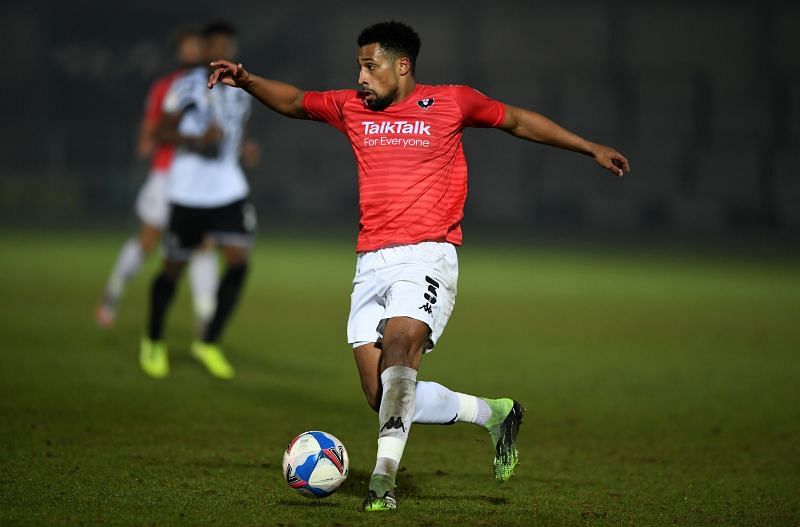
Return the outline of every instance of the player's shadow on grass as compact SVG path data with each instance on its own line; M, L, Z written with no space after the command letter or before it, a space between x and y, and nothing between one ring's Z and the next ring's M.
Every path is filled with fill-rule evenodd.
M364 471L352 470L351 468L347 479L336 493L362 498L367 494L371 473ZM396 478L396 483L398 487L402 488L404 494L415 494L417 489L412 476L401 469Z
M405 499L412 499L420 501L454 501L477 502L493 506L505 506L509 501L504 497L480 494L445 495L440 493L420 492L414 476L401 467L396 479L397 486ZM362 498L366 495L370 476L369 472L351 470L348 478L337 493ZM447 473L439 471L432 474L437 477L448 477Z

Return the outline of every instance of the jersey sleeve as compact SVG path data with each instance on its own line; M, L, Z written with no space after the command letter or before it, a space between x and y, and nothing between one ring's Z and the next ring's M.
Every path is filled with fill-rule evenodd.
M343 108L345 103L352 98L355 92L352 90L334 90L330 91L310 91L304 93L302 104L304 111L314 120L325 122L333 126L339 130L344 132L344 121Z
M461 110L462 116L462 125L465 127L496 127L503 123L505 115L505 105L493 99L470 87L464 86L459 86L455 88L455 99Z

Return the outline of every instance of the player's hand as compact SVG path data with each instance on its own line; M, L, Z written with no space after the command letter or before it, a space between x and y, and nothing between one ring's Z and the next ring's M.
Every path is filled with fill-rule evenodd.
M627 158L612 148L604 145L594 145L593 151L593 155L597 163L604 168L610 171L617 176L621 177L626 173L630 172L630 165Z
M241 63L235 64L225 60L215 60L209 64L213 69L208 81L208 88L212 89L214 85L220 82L233 87L245 88L249 81L249 74L244 68Z
M208 127L203 135L198 138L199 145L205 147L215 145L219 143L223 137L223 133L221 128L217 124L212 122Z

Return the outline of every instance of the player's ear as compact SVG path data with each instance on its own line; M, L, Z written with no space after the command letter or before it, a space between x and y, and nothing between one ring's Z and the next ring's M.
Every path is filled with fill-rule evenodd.
M400 56L398 60L399 72L402 77L410 73L411 73L411 62L409 58L404 56Z

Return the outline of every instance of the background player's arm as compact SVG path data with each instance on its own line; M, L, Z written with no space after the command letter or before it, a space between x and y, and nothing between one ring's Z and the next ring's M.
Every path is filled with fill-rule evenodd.
M180 134L179 125L184 112L180 113L164 113L159 123L156 134L156 138L159 142L187 147L202 154L209 155L213 155L212 149L214 150L222 138L222 132L218 125L213 122L202 136L192 136Z
M210 64L214 70L209 79L208 85L209 89L219 82L235 87L239 87L253 96L265 105L276 112L289 117L303 119L310 118L303 108L302 104L304 92L294 86L282 82L264 78L248 73L241 64L235 64L221 59Z
M156 138L157 124L147 120L143 120L140 127L138 136L136 149L137 155L140 159L146 159L151 156L157 143Z
M512 106L506 104L505 118L498 128L520 138L569 150L591 156L595 159L598 164L619 176L631 170L628 159L614 149L605 145L590 142L560 126L546 117L535 112Z

